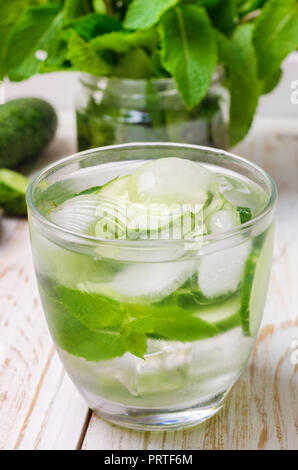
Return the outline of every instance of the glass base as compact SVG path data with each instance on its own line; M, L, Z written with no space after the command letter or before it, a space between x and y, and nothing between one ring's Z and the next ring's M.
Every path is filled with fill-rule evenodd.
M105 400L101 400L100 406L92 407L93 411L103 419L121 427L142 431L159 431L183 429L195 426L205 421L210 418L220 410L229 391L229 389L206 403L201 403L197 406L193 406L182 409L174 409L170 410L153 408L149 409L143 408L135 408L123 406L118 404L114 404Z

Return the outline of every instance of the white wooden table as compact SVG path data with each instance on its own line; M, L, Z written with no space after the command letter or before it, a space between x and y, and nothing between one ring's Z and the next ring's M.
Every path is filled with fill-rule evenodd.
M221 412L205 423L191 430L171 432L145 433L123 430L107 423L89 411L67 376L56 354L46 326L38 295L31 257L28 234L27 222L23 220L4 220L0 248L0 449L251 449L298 449L298 233L298 120L281 121L258 119L248 139L238 147L237 152L261 164L276 180L279 191L276 243L271 281L266 309L261 330L257 340L250 364L234 388ZM62 113L60 117L60 130L55 140L44 156L47 161L72 153L74 149L74 124L71 113Z

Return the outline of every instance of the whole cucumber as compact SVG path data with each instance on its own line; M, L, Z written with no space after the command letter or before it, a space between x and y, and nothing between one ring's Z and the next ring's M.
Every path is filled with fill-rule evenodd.
M36 98L23 98L10 101L4 104L0 105L0 167L11 168L16 168L22 163L35 159L54 137L57 127L58 122L56 113L53 107L46 101Z

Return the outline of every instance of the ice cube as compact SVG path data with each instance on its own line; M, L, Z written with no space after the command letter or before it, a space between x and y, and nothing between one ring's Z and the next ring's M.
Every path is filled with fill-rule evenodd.
M168 296L184 283L195 271L196 267L194 261L179 261L181 262L145 263L132 263L114 275L114 278L106 282L80 282L77 286L80 290L92 293L92 292L111 297L121 302L130 303L143 303L159 301Z
M202 203L206 201L209 191L215 192L217 189L217 181L215 176L201 165L186 159L174 158L164 158L147 163L138 168L132 177L132 184L130 188L130 199L149 202L156 202L184 204L191 203L191 204Z
M251 249L251 241L246 241L240 245L207 255L202 257L199 265L198 274L198 286L204 296L208 298L214 298L234 292L238 289L243 275L244 266Z
M126 359L128 367L125 374L121 373L118 374L118 380L122 382L132 395L137 396L142 396L153 393L178 390L187 385L189 370L192 354L192 345L173 342L155 341L150 340L151 353L145 355L143 359L130 355L130 360Z
M239 213L233 210L220 210L210 215L206 222L209 233L214 234L223 232L228 231L232 229L238 225L240 225L240 220Z
M121 301L129 302L152 301L158 301L175 291L180 286L193 274L194 266L193 261L179 261L181 262L163 263L154 263L132 264L116 274L109 287L114 294L113 296L117 298Z
M251 181L247 180L243 180L234 178L229 178L232 187L227 186L223 189L223 193L226 199L235 207L239 206L246 207L250 208L254 216L261 211L266 205L268 201L268 197L265 191L256 184Z
M253 338L243 336L242 329L239 327L213 338L195 342L193 343L192 362L192 366L190 370L190 376L194 381L203 385L206 380L205 386L208 386L208 379L212 380L230 373L236 376L243 367L248 357L254 341Z

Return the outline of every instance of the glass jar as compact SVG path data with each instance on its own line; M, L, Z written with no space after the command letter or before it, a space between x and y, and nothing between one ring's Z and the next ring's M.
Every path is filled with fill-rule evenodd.
M28 190L28 205L32 250L40 293L48 325L60 357L68 373L89 406L104 418L117 424L138 429L173 429L197 424L210 417L220 409L228 393L241 374L248 361L261 323L268 285L273 245L273 223L276 201L276 188L269 176L257 165L223 151L181 144L151 143L114 146L81 153L53 164L34 178ZM98 237L78 229L87 217L92 211L96 186L129 174L147 159L177 157L199 162L218 175L222 189L231 200L237 196L239 204L252 208L254 217L231 230L191 239L158 238L133 240ZM58 225L57 214L64 222ZM178 175L183 185L183 174ZM80 201L81 211L75 201Z
M82 75L80 79L81 87L77 95L76 108L78 147L80 151L103 146L133 142L176 142L208 146L227 149L229 144L228 136L229 94L221 85L223 75L218 71L214 76L206 97L194 109L187 110L172 78L141 80L132 80L117 78L99 78L89 75Z

